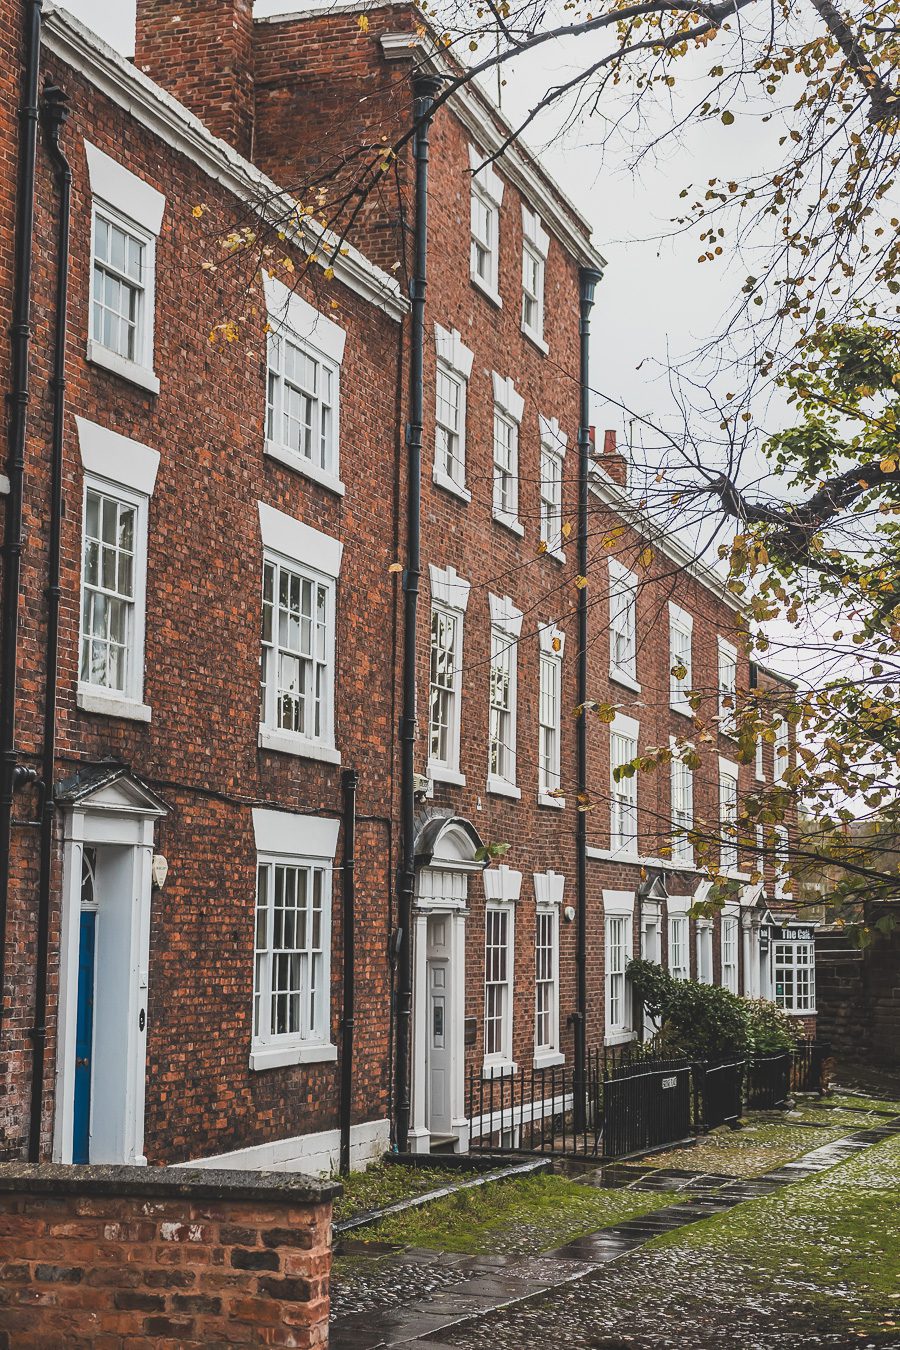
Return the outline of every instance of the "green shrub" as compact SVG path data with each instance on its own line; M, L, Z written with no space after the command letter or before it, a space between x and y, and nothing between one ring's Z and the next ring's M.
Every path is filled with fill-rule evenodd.
M758 1053L763 1054L793 1049L799 1038L798 1030L790 1017L768 1000L741 1000L747 1007L753 1049Z
M640 960L631 962L627 972L634 990L643 1001L645 1009L661 1026L653 1042L660 1052L699 1060L718 1061L734 1056L744 1056L753 1049L749 1003L721 987L690 980L677 980L655 963Z
M756 1053L765 1054L792 1049L797 1043L798 1035L793 1022L783 1011L767 1000L751 1000L740 997L723 988L690 980L676 980L658 964L637 959L629 964L627 973L634 991L643 1002L645 1010L660 1026L653 1040L650 1052L713 1062Z

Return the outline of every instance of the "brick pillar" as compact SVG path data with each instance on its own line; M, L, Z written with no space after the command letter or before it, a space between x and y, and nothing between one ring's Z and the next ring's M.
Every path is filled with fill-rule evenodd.
M203 121L209 130L249 158L252 145L254 105L252 0L137 0L135 65L182 102Z

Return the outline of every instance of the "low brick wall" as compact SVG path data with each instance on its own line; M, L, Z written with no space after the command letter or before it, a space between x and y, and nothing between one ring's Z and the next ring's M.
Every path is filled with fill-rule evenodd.
M0 1164L0 1348L51 1350L171 1350L212 1345L314 1347L327 1345L332 1204L340 1185L290 1174L108 1166L36 1166Z

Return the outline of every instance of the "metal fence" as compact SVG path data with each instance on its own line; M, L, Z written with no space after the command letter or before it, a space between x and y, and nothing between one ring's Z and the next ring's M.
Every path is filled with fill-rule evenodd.
M469 1066L467 1100L471 1151L616 1158L679 1142L692 1134L739 1122L745 1107L770 1110L782 1105L793 1091L820 1091L827 1046L810 1042L799 1045L794 1051L711 1064L678 1059L643 1058L640 1047L604 1048L588 1053L583 1084L578 1082L570 1065L536 1068L513 1075L485 1073Z

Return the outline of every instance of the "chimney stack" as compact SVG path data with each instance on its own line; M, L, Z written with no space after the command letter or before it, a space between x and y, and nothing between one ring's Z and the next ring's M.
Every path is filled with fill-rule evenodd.
M612 481L621 487L628 488L628 466L626 457L617 449L617 432L613 429L606 429L603 434L603 446L602 453L596 454L596 428L590 427L590 437L594 450L594 457L595 461Z
M215 134L248 158L252 147L254 96L253 65L253 0L137 0L135 66L182 102Z

